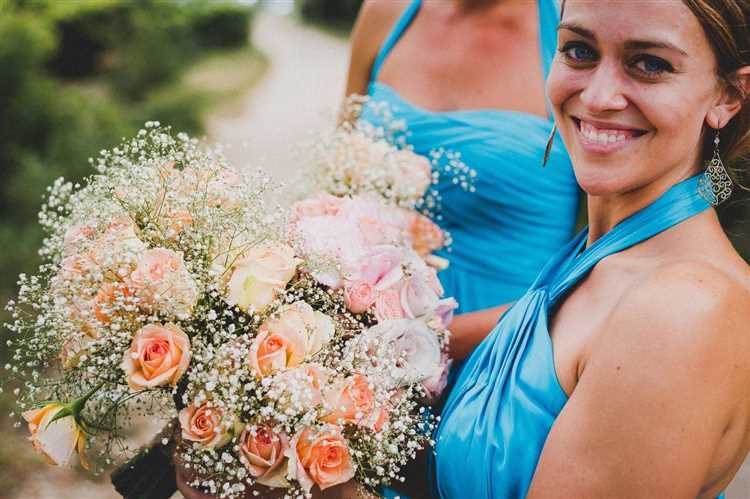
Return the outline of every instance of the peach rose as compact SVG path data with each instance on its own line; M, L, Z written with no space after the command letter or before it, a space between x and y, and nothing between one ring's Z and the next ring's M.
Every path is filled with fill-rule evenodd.
M323 403L322 388L327 383L328 373L324 367L313 364L306 364L299 367L285 370L275 377L272 386L278 385L283 387L283 391L278 393L276 403L283 410L290 408L313 410Z
M310 491L315 483L322 490L347 482L354 477L354 470L347 444L339 428L331 425L318 430L307 428L294 437L287 454L290 458L289 475L298 481L305 490Z
M196 442L207 448L220 448L227 444L232 438L235 424L235 418L225 416L225 412L221 407L214 405L209 402L204 402L199 407L192 404L182 409L179 414L182 438L189 441Z
M400 319L405 317L405 313L402 304L400 294L397 290L391 288L378 293L374 305L374 313L378 322L395 319Z
M282 331L288 335L295 331L301 333L305 339L305 353L308 357L317 353L328 344L335 334L335 326L333 320L326 315L313 309L310 305L303 301L298 301L291 304L285 305L280 308L274 317L267 322L269 329L278 332Z
M135 300L134 291L126 284L119 281L114 283L104 283L99 290L93 301L93 313L95 317L100 324L109 324L114 317L125 315L127 308L135 304ZM85 332L96 339L98 335L94 327L85 327ZM83 306L87 305L84 301L79 303ZM80 310L82 316L85 310Z
M130 281L137 294L149 308L153 308L173 314L181 318L190 314L198 299L198 291L196 283L186 268L181 254L168 249L159 247L145 251L140 257L134 270L130 276Z
M52 421L59 412L65 408L61 403L51 403L41 408L24 412L22 416L27 421L31 435L30 439L35 450L44 456L49 463L60 466L68 466L75 452L77 451L82 465L85 469L90 469L84 453L85 443L85 434L76 422L71 414Z
M165 225L169 232L168 235L175 237L181 233L186 228L193 224L194 220L190 212L186 209L178 209L170 211L162 216L161 223Z
M270 425L260 425L255 427L247 426L242 433L239 440L240 459L250 474L260 484L272 487L283 487L289 484L284 477L287 471L286 466L281 466L286 459L285 454L289 446L289 438L282 432L275 432Z
M233 272L228 284L229 291L227 300L229 304L237 306L244 311L262 311L272 302L294 276L297 268L301 261L295 257L293 248L285 244L269 242L263 242L249 249L240 260L233 265Z
M249 362L250 366L255 372L258 377L265 377L279 370L296 367L302 363L305 357L306 341L302 330L293 329L281 322L273 320L261 326L259 333L253 340L250 347Z
M190 341L187 335L177 326L173 324L162 325L152 324L144 327L137 332L133 338L131 347L125 354L122 366L126 374L129 386L134 390L166 385L175 386L187 369L191 358Z
M73 225L67 229L63 237L63 256L71 256L78 252L79 248L85 243L92 240L96 232L94 228L88 225L81 224L77 225Z
M408 232L411 239L413 249L421 256L425 256L443 247L444 243L444 232L434 222L427 217L417 212L411 212L408 228Z
M146 250L146 245L142 242L138 236L138 228L128 215L124 214L114 219L106 228L101 236L96 239L94 252L99 253L124 255L127 254L136 255Z
M375 294L373 286L368 281L359 281L351 283L346 283L344 290L344 300L347 307L352 313L358 314L366 312L375 302Z
M328 414L321 419L332 424L342 424L349 423L366 425L368 420L375 411L374 392L368 379L364 376L358 374L342 382L329 388L324 395Z
M291 216L291 222L294 223L303 218L314 216L334 216L338 214L341 207L344 202L344 198L333 196L327 193L321 193L316 197L296 202L292 207Z

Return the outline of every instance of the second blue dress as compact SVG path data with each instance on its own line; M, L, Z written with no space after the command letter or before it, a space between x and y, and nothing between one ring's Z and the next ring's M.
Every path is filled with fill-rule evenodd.
M450 267L439 274L447 296L454 296L460 304L459 312L469 312L514 301L524 293L546 261L573 236L579 192L566 151L561 140L555 141L547 168L542 168L543 154L552 125L551 119L526 113L496 109L435 112L418 107L405 100L392 88L377 79L381 66L420 11L421 1L415 0L407 8L383 44L373 66L368 92L372 102L377 106L385 104L395 120L403 121L407 130L406 141L418 154L429 156L431 151L442 149L458 154L465 164L476 171L475 192L471 193L452 183L452 178L446 175L436 187L442 199L441 219L437 222L453 236L451 250L440 254L450 260ZM559 12L556 0L538 0L539 42L543 73L546 79L555 52ZM366 108L361 118L377 126L387 127L381 114Z

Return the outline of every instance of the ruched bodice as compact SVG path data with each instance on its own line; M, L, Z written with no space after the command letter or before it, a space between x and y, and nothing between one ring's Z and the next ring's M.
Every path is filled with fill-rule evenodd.
M406 10L383 45L374 65L368 92L374 104L387 106L392 118L404 122L408 132L404 138L414 151L425 156L439 149L459 154L462 161L477 173L474 182L475 192L469 192L454 183L450 175L445 175L436 187L441 199L439 224L451 233L453 241L450 251L443 254L452 264L440 277L448 295L456 297L463 312L485 308L513 301L523 294L548 258L568 241L573 233L578 200L578 190L567 154L561 140L555 141L547 168L542 168L543 154L552 125L551 119L521 112L491 109L442 112L426 110L405 100L391 87L377 79L380 66L419 11L420 1L416 0ZM555 52L558 12L555 0L539 0L541 57L545 78ZM383 124L383 116L366 106L362 118L376 126Z
M437 494L442 498L522 498L526 495L545 441L555 420L567 401L567 396L560 385L555 371L552 345L548 328L549 312L601 259L637 244L707 209L709 205L698 193L698 177L693 177L673 187L653 203L622 222L586 249L587 234L585 230L549 261L530 288L504 316L493 331L467 359L443 410L441 423L435 435L437 443L435 469Z

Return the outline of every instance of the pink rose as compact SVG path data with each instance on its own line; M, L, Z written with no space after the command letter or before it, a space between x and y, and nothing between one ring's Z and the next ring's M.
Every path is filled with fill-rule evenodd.
M197 407L193 404L182 409L179 414L179 418L183 439L201 444L204 448L219 448L225 445L231 440L235 422L233 418L227 418L223 409L207 401Z
M165 248L154 248L144 252L139 259L135 269L130 276L130 280L139 297L150 307L182 317L190 314L198 298L197 285L186 268L181 254Z
M388 288L398 282L403 276L402 262L403 258L402 252L396 247L392 246L377 246L365 256L360 259L360 267L357 272L359 279L370 283L378 291Z
M422 381L422 385L427 392L429 397L434 400L437 399L444 390L447 385L448 376L450 371L450 367L452 362L448 356L444 351L441 357L440 369L432 376Z
M442 329L448 329L453 319L454 311L458 308L459 304L455 299L451 297L439 301L434 313L440 320L442 325Z
M374 305L374 312L376 319L380 322L396 319L401 319L405 317L405 312L402 304L400 295L398 291L394 289L387 289L377 294Z
M373 286L368 281L360 281L346 284L344 290L344 298L347 308L353 313L358 314L366 312L375 302L375 294Z
M429 286L433 289L435 293L438 297L442 297L444 294L444 289L437 275L437 270L432 267L428 267L426 271L426 281Z
M247 426L242 433L239 440L240 456L242 462L250 474L258 483L269 486L281 486L280 480L286 472L286 467L281 466L285 459L285 454L289 446L288 437L282 432L275 432L271 426L267 425Z
M249 362L250 366L255 372L258 377L265 377L276 371L296 367L302 363L305 357L306 347L306 340L303 330L298 329L279 318L270 320L261 326L258 334L253 340L250 347Z
M343 424L347 423L360 424L367 421L370 416L375 412L375 395L368 379L361 375L356 375L330 387L324 395L327 414L322 420L334 424Z
M122 366L126 374L128 383L133 390L140 390L153 387L167 385L175 386L187 369L191 358L190 341L187 335L177 326L173 324L162 325L152 324L144 327L137 332L133 338L131 348L125 352Z
M401 289L400 296L400 301L406 317L412 319L422 317L433 312L438 304L439 298L434 289L426 282L425 275L418 274L406 279Z
M293 438L290 447L290 475L297 480L304 489L309 492L316 483L322 491L336 485L345 483L354 478L354 471L348 446L339 428L332 425L328 425L320 430L307 428Z

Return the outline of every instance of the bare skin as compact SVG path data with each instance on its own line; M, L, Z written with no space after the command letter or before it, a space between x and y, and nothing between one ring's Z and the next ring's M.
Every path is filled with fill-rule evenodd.
M551 329L555 366L561 386L571 396L547 438L529 493L529 498L568 497L586 498L681 497L715 498L729 483L750 449L750 340L747 329L750 318L750 270L729 243L711 209L632 248L603 259L564 300L552 317ZM558 55L547 85L556 120L572 158L577 178L589 198L590 244L679 181L700 171L702 136L727 123L741 109L742 97L716 77L716 59L699 23L683 2L633 2L568 0L561 26ZM592 126L597 134L625 134L625 141L603 145L590 141ZM750 68L744 67L733 76L750 92Z
M387 57L378 76L379 80L395 89L401 96L418 106L435 111L442 111L490 108L512 110L546 116L542 71L538 42L538 15L536 2L520 0L425 0L412 23ZM352 49L346 94L366 94L373 63L384 40L409 2L399 1L367 0L363 6L352 33Z

